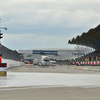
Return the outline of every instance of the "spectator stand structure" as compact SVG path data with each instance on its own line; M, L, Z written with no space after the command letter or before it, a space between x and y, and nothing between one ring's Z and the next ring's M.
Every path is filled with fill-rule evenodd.
M82 56L75 59L72 59L72 64L88 65L100 65L100 26L99 24L96 28L92 29L90 29L86 34L85 32L81 34L83 35L79 36L79 34L77 37L72 39L68 41L68 44L73 44L77 45L86 46L92 48L93 50L87 54L86 55L82 55Z

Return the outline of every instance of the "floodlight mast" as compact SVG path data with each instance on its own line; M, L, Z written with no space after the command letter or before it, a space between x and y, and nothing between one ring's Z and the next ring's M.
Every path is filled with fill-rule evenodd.
M3 38L1 35L3 35L3 33L1 33L1 30L0 31L0 39ZM0 28L1 29L3 29L7 30L7 28L5 27L0 27ZM0 42L0 44L1 44L1 43Z
M4 29L7 30L7 27L0 27L0 29ZM1 19L0 18L0 20L1 20Z
M0 29L0 39L1 40L1 37L2 38L4 37L2 37L3 33L2 34ZM2 28L3 29L7 30L7 27L0 27L1 30ZM0 43L1 46L1 41L0 40ZM1 20L1 19L0 18L0 20Z
M0 29L4 29L7 30L7 27L0 27Z

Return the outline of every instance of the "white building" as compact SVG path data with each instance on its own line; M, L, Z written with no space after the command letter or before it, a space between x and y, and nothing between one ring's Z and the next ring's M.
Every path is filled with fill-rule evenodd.
M77 49L79 50L75 49L69 49L71 50L67 49L56 49L52 48L54 49L48 49L50 50L44 49L38 50L34 49L36 50L18 50L18 52L23 54L24 58L24 59L28 60L39 59L41 58L41 54L48 55L50 59L54 59L59 60L66 59L64 60L75 58L75 56L75 55L72 55L76 53L76 54L78 53L81 54L86 54L87 50L85 49ZM78 56L76 55L76 57Z

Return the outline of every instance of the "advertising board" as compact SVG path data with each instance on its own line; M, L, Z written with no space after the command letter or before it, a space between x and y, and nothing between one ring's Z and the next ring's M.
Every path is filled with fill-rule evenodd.
M54 51L42 50L33 50L33 54L37 54L46 55L58 55L58 51Z

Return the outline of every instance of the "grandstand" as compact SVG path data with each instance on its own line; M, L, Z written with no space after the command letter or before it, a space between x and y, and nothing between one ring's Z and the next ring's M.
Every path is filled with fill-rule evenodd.
M82 63L83 65L83 61L85 65L85 62L87 66L89 62L89 66L90 65L95 63L95 65L100 65L100 25L97 26L97 27L90 29L88 32L84 33L86 32L82 33L83 34L79 36L79 35L75 38L69 40L68 43L71 44L81 45L82 47L82 45L85 46L89 47L93 49L94 50L85 55L80 57L77 57L74 61L72 58L72 62L76 63L77 61L80 65Z
M79 35L75 38L69 40L68 43L71 44L82 45L86 46L91 47L97 50L100 50L100 26L99 24L96 28L92 29L91 28L88 32L84 33L86 32L82 33L83 34L79 36Z

